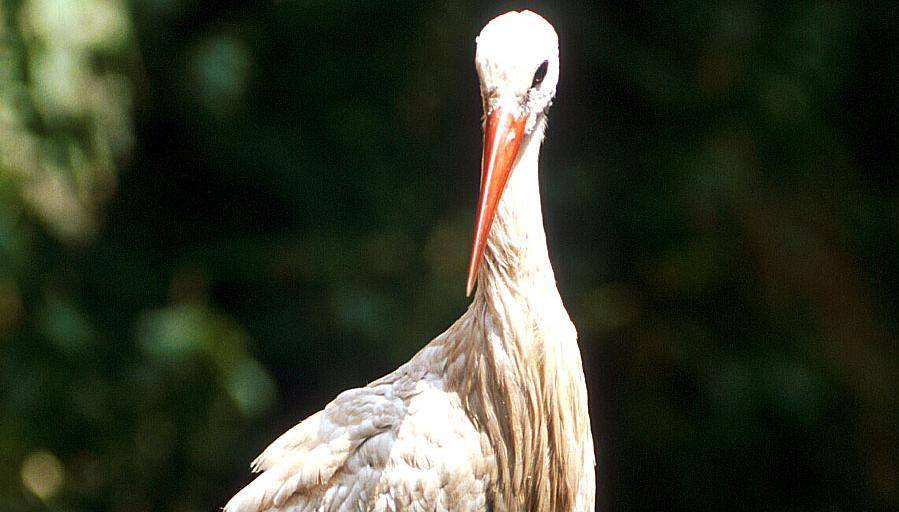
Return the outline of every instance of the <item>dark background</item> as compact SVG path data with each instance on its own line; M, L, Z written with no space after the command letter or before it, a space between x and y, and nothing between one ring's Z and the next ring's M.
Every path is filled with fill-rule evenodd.
M546 227L560 289L581 336L598 454L599 510L887 511L899 508L897 372L899 197L899 15L891 2L852 6L842 2L515 3L311 0L198 2L182 0L2 0L0 35L0 508L5 511L214 511L249 479L248 462L273 438L348 387L362 385L396 367L461 314L480 158L480 103L473 61L475 36L488 20L507 9L534 8L554 24L560 36L562 75L541 162Z

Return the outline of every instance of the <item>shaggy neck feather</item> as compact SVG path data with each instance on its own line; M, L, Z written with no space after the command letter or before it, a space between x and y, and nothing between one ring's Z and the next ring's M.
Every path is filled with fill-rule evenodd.
M580 355L576 342L576 333L562 304L548 255L540 205L537 164L545 123L542 118L522 149L502 198L490 233L473 303L458 324L460 333L465 333L451 349L464 364L456 365L449 381L457 383L465 404L488 437L485 449L493 451L499 469L494 504L496 510L573 510L584 459L583 439L590 432Z

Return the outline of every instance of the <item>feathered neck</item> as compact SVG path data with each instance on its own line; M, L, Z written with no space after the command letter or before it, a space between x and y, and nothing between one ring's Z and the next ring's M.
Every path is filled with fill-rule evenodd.
M448 383L456 386L471 415L485 432L497 462L495 510L573 510L584 463L585 436L589 436L589 422L581 361L574 328L561 301L548 255L540 205L537 165L545 122L542 118L522 149L503 195L490 233L474 299L469 309L452 330L450 352L457 355L450 360L464 361L464 365L451 365L448 369Z
M545 127L545 118L541 117L529 137L525 140L497 209L495 219L489 234L483 262L479 271L477 291L475 301L479 299L494 302L508 299L507 295L526 302L538 297L543 301L553 298L562 307L549 258L543 224L538 177L538 163Z

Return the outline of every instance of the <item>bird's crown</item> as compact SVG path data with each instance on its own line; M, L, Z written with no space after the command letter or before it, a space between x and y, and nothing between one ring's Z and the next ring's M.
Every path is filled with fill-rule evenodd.
M525 10L520 12L512 11L496 17L485 26L477 38L476 64L481 83L482 93L486 99L497 95L522 97L535 91L551 99L554 94L559 72L558 57L558 37L552 25L542 17L534 12Z

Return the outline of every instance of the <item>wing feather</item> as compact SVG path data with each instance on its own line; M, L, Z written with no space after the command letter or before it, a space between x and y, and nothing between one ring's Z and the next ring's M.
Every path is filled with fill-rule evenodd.
M378 385L344 391L321 411L312 415L280 436L253 461L252 469L263 473L234 496L224 508L224 512L259 512L284 505L293 495L327 485L357 449L368 440L387 430L394 428L400 423L405 412L404 402L396 392L397 382L379 382ZM382 460L387 460L387 455L383 454Z

